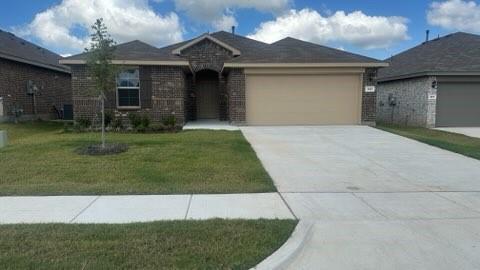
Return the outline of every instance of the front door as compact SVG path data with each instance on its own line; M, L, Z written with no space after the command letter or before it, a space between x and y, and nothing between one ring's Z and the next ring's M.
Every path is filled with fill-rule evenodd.
M219 119L219 101L218 78L210 76L197 78L196 85L197 119Z

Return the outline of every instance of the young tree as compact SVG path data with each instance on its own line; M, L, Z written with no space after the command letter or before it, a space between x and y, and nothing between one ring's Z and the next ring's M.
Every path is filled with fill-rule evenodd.
M93 32L91 35L91 41L90 48L86 48L85 50L88 54L87 63L88 69L96 84L95 94L98 94L101 102L102 128L102 147L105 148L105 108L106 92L115 90L116 84L115 78L117 74L118 70L116 66L112 64L114 50L116 43L109 34L102 18L96 20L92 27Z

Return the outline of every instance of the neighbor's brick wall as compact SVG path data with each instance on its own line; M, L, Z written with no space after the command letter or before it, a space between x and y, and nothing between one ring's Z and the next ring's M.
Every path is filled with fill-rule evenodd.
M431 127L435 127L436 100L428 100L428 94L436 94L436 89L432 89L432 82L437 79L431 76L427 77L416 78L379 83L377 90L378 99L377 104L377 122L382 123L389 123L412 126ZM390 94L397 99L397 105L393 107L389 105L389 98Z
M178 125L183 125L185 121L185 94L186 80L184 72L181 67L160 66L139 66L140 78L140 99L141 109L133 110L117 109L116 102L116 89L107 93L106 109L114 112L117 117L127 118L129 113L148 114L153 122L160 122L167 117L173 115L176 119ZM101 110L100 102L95 91L95 84L85 65L72 65L72 85L74 112L75 119L83 118L87 118L95 122L99 121L98 114Z
M51 70L0 58L0 97L3 97L4 109L4 115L11 116L11 112L15 103L24 110L24 118L44 118L46 119L57 118L52 106L56 106L59 109L63 109L63 104L71 104L72 100L71 89L70 74ZM27 83L30 79L40 89L40 94L36 96L36 105L37 115L34 117L33 99L31 95L27 95Z
M246 123L246 118L245 83L246 77L243 69L236 68L230 70L227 79L227 90L229 98L228 108L230 121L233 124L241 125Z

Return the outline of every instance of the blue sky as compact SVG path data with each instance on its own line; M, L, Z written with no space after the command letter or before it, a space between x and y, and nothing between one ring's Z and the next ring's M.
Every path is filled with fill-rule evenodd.
M103 17L114 38L120 42L139 39L159 47L198 35L205 32L230 29L231 25L237 25L237 33L267 42L272 42L286 36L291 36L305 40L381 59L385 58L421 43L425 38L425 30L430 29L432 37L440 36L457 31L480 32L480 6L476 1L462 0L406 0L402 1L356 0L263 0L259 1L241 0L47 0L39 1L18 0L2 2L4 12L0 18L0 28L14 33L26 39L64 55L79 53L83 48L88 46L88 27L96 17Z

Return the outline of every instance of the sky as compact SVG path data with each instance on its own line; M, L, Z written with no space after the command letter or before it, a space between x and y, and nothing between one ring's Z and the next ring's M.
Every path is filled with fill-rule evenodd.
M0 29L11 32L25 39L65 56L80 53L89 45L89 37L90 27L96 18L103 18L113 38L119 43L126 42L137 39L158 47L164 46L200 35L206 32L214 32L220 30L230 31L232 26L236 26L236 33L265 42L270 43L288 36L380 59L384 59L417 45L425 41L425 31L429 29L431 38L459 31L480 34L480 0L406 0L400 1L380 0L194 0L8 0L1 3L3 11L0 20Z

